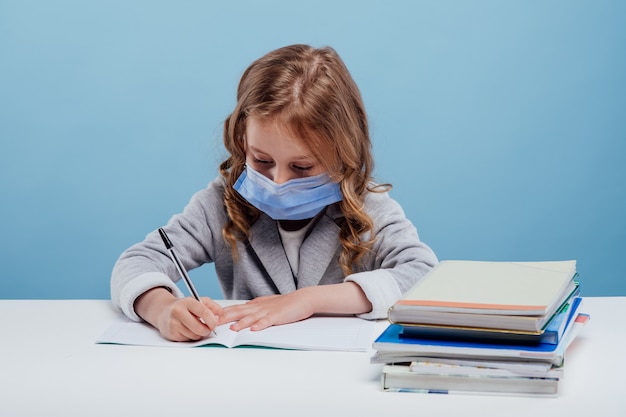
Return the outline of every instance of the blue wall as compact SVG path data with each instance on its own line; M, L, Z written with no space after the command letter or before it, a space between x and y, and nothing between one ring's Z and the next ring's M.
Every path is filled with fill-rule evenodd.
M334 46L342 55L362 91L370 115L378 180L394 183L393 196L402 203L423 238L444 259L515 260L577 259L584 295L626 295L626 280L622 276L626 239L626 1L318 1L302 4L291 1L20 1L0 0L0 298L108 298L110 269L120 252L183 208L191 194L212 179L224 154L221 145L221 122L232 109L237 80L249 62L276 47L298 42ZM191 272L201 292L220 298L211 266Z

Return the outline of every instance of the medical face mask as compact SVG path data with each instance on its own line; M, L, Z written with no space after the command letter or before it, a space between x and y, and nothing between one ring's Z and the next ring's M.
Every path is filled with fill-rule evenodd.
M342 200L339 184L331 181L329 175L325 173L315 176L293 179L281 184L276 183L250 167L246 167L233 186L236 191L251 204L275 220L302 220L314 217L326 206Z

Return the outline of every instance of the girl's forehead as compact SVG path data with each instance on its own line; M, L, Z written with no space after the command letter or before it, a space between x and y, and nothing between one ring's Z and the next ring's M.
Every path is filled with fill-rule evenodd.
M299 155L302 159L312 157L311 152L307 146L305 140L295 136L292 130L286 128L281 124L274 121L254 118L247 121L246 132L246 146L254 150L269 153L289 153L295 155Z
M297 137L294 133L296 131L295 127L282 117L278 116L270 117L265 117L249 116L246 121L246 130L248 131L251 129L278 132L286 136Z

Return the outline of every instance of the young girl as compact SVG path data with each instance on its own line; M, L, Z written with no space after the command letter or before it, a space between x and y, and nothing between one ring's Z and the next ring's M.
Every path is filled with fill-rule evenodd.
M400 207L387 193L390 186L375 185L371 176L373 165L367 119L359 90L339 56L330 48L315 49L305 45L292 45L271 52L256 61L244 72L238 87L236 108L224 123L224 144L230 155L220 166L220 176L193 197L182 213L173 216L164 228L173 243L184 265L188 270L213 261L224 296L229 299L251 300L244 304L222 308L209 298L183 298L175 283L180 278L157 231L150 233L144 241L127 249L115 264L111 280L112 301L131 319L146 321L156 327L165 338L178 341L203 339L218 325L232 322L231 328L258 330L307 318L316 313L354 314L364 318L385 318L389 307L409 288L438 262L430 248L419 240L417 232Z

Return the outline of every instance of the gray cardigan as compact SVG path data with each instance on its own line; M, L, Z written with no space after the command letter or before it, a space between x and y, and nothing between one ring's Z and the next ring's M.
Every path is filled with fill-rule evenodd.
M303 287L353 281L360 286L373 306L372 311L360 316L369 319L385 317L390 306L437 263L437 258L431 249L419 240L416 229L406 217L401 207L385 193L368 193L365 200L365 209L373 220L376 239L372 252L365 256L364 272L357 272L345 277L338 263L341 248L338 238L339 226L335 222L343 216L337 204L328 206L325 212L317 217L304 240L300 252L300 263L296 281L291 269L280 239L277 223L263 213L251 229L249 242L238 242L238 259L234 261L229 246L221 235L227 216L223 202L224 179L219 177L194 195L182 213L173 216L164 228L176 247L178 255L188 271L210 261L214 263L218 279L226 299L248 300L263 295L287 293ZM132 319L140 320L133 308L136 298L149 289L162 286L178 296L184 296L175 284L179 277L158 233L154 231L148 235L143 242L133 245L121 254L113 269L111 280L112 303Z

